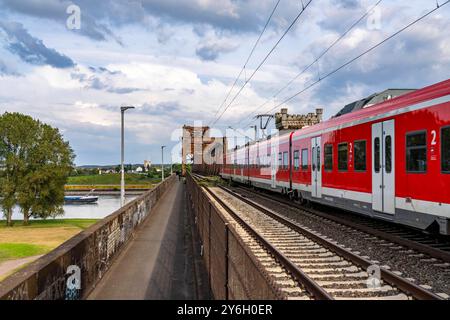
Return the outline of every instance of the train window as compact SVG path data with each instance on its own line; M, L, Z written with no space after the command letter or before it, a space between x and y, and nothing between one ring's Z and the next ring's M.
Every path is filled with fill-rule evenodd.
M289 163L288 152L284 152L283 155L283 167L286 171L288 169Z
M376 173L379 173L380 171L380 139L378 136L374 141L374 168Z
M426 172L427 168L427 157L426 132L425 131L421 132L410 133L406 135L406 156L407 172L414 173L422 173Z
M301 161L302 165L302 170L308 170L308 149L302 149L302 157Z
M316 155L317 171L321 171L321 154L320 156L321 149L319 145L317 148Z
M343 143L338 145L338 170L341 171L347 171L348 169L348 143Z
M324 146L324 167L325 171L332 171L333 167L333 146L330 144L328 144Z
M392 138L389 134L385 139L385 169L386 173L391 173L392 171Z
M300 163L299 152L297 149L295 152L294 150L294 170L297 171L298 171L300 167Z
M282 154L281 151L278 155L278 167L282 167Z
M355 171L366 171L366 142L365 140L363 141L355 141L354 144L354 167Z
M441 133L441 168L443 173L450 173L450 127L445 127L447 128L442 128Z

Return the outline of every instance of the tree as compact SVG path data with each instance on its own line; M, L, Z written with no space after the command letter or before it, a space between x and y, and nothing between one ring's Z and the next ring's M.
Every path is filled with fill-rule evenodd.
M25 117L18 114L5 113L0 118L0 158L2 169L0 172L0 203L4 212L8 226L12 225L12 212L13 208L17 203L17 191L20 181L26 170L26 163L25 158L27 153L33 144L33 136L36 129L36 124L31 117Z
M45 218L62 214L62 205L64 201L64 186L73 168L74 154L68 143L64 141L58 129L52 127L30 117L19 113L5 113L0 118L0 158L4 166L0 176L2 186L0 190L0 194L3 198L0 203L4 210L7 220L7 225L11 225L11 216L14 205L19 205L24 216L24 224L27 224L30 217L38 217Z

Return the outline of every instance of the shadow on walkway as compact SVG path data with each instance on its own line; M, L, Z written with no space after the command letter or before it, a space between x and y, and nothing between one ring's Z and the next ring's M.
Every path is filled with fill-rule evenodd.
M137 231L135 237L122 252L105 276L87 299L163 299L167 300L178 299L209 299L209 287L206 274L199 252L199 247L196 233L192 234L192 223L193 219L187 209L188 202L186 198L185 185L177 181L166 193L161 199L149 217Z

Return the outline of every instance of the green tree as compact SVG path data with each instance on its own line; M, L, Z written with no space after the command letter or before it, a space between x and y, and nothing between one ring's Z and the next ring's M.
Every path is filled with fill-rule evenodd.
M12 212L13 208L17 203L17 193L20 182L26 171L26 160L27 154L32 146L36 125L32 118L13 113L5 113L0 118L0 158L2 169L0 172L0 203L6 217L7 225L12 225Z
M0 118L0 158L3 163L4 168L1 172L0 176L2 187L0 191L3 198L1 203L7 219L7 224L11 226L11 213L14 205L19 205L24 216L24 224L27 224L30 217L38 217L45 218L62 214L62 205L64 201L64 186L73 168L74 154L68 143L64 141L58 130L28 116L17 113L5 113Z

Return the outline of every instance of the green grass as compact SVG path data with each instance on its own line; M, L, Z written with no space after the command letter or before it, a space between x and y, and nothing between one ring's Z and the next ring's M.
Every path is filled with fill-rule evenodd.
M222 178L214 176L209 176L211 177L205 177L197 183L201 186L211 187L215 187L219 185L226 185L226 184Z
M68 185L120 185L120 174L115 174L90 175L76 176L69 177L68 181ZM157 183L161 180L157 178L150 178L145 175L135 174L125 174L125 184L151 184Z
M0 220L0 263L6 261L19 259L46 254L57 247L64 242L78 234L99 220L95 219L49 219L47 220L31 220L27 226L23 225L21 220L15 220L13 227L7 227L4 220ZM0 281L17 270L22 268L26 265L21 266L4 274L0 275Z
M24 243L0 243L0 262L8 260L18 259L33 256L44 254L48 252L50 248L40 245L36 245Z
M83 230L87 228L98 221L97 219L49 219L45 220L30 220L27 226L22 225L22 220L14 220L13 222L14 224L12 228L16 227L27 228L40 228L63 227L75 227L79 228ZM0 220L0 229L10 229L11 227L6 226L5 220Z

